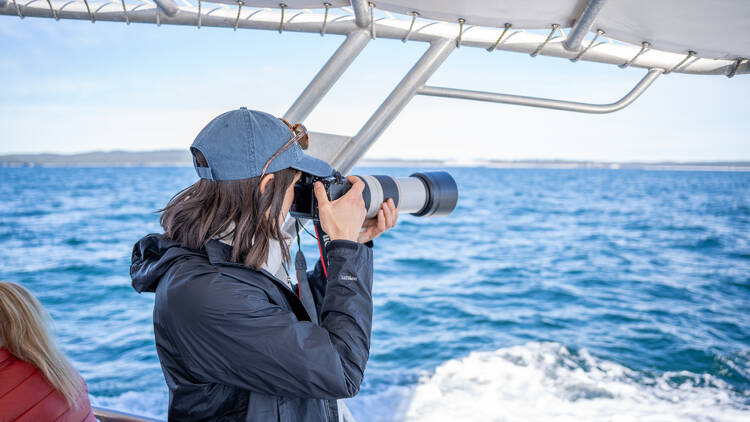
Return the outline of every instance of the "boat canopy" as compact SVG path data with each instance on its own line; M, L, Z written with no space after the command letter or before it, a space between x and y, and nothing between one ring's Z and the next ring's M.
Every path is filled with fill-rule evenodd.
M639 0L617 1L595 0L379 0L372 2L356 0L0 0L0 14L8 15L77 19L165 24L284 30L302 32L346 34L367 21L372 36L415 41L433 41L438 38L459 39L459 46L483 47L491 51L505 50L599 62L628 66L663 69L666 73L722 74L732 76L750 71L747 61L750 56L750 2L746 0Z
M697 57L734 60L739 57L750 57L750 2L743 0L629 0L600 2L593 30L601 29L610 39L638 45L645 41L649 43L652 49L684 54L694 50ZM580 18L588 2L584 0L462 0L409 0L405 1L377 0L377 7L391 12L409 15L413 11L418 11L421 17L446 22L456 22L463 18L467 25L494 27L503 27L505 23L511 23L515 28L534 29L550 28L552 24L557 24L564 28L573 27Z
M343 42L283 116L290 121L303 122L370 41L384 38L426 43L430 46L357 133L352 135L312 133L311 154L327 161L344 173L349 171L412 99L418 95L434 96L528 106L586 113L610 113L628 106L659 77L671 73L733 76L750 72L750 35L750 1L746 0L502 0L101 0L0 0L0 15L82 20L164 25L179 25L267 30L309 33L324 36L332 34L345 35ZM425 85L429 78L456 48L484 48L490 54L508 51L580 61L605 63L624 68L642 68L647 71L628 93L607 105Z

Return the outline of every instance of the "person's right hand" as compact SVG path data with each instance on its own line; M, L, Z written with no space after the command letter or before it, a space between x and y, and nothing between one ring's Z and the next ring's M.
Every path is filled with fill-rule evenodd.
M318 211L322 229L327 233L331 240L348 240L356 242L358 238L360 230L366 217L366 211L362 193L365 187L363 182L359 178L352 176L347 176L347 180L353 185L346 194L333 201L329 201L322 182L315 182L314 186L314 190L318 203Z

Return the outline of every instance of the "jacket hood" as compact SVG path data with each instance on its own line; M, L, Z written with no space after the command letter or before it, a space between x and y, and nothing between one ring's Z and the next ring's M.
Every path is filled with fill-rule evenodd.
M161 234L149 234L141 239L134 245L131 260L130 272L133 288L138 292L155 292L157 286L162 277L174 262L182 257L197 254L197 253L181 247L180 243L166 238Z

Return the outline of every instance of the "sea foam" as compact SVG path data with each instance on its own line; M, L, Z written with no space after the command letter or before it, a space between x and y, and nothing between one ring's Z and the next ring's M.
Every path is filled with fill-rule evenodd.
M750 421L750 409L746 406L747 396L734 391L725 383L712 375L686 372L666 373L654 376L631 370L619 364L591 356L585 349L574 353L558 343L528 343L523 345L485 352L473 352L463 358L446 361L423 379L410 394L410 400L403 415L394 415L394 420L421 421L657 421Z
M573 352L558 343L531 343L490 351L473 352L463 358L446 361L429 374L425 374L416 387L394 386L378 394L360 396L346 401L359 422L386 421L438 422L443 421L655 421L750 421L750 409L746 404L750 398L750 392L738 393L723 381L709 374L697 374L685 371L650 375L629 369L619 364L592 356L584 349ZM127 392L115 397L93 397L91 404L145 416L166 419L167 395L160 392Z

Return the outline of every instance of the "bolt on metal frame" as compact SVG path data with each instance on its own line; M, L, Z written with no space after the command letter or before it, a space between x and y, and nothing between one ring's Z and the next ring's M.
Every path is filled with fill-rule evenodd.
M585 35L590 32L597 16L608 0L589 0L580 16L575 23L563 45L566 50L577 52L580 48Z

